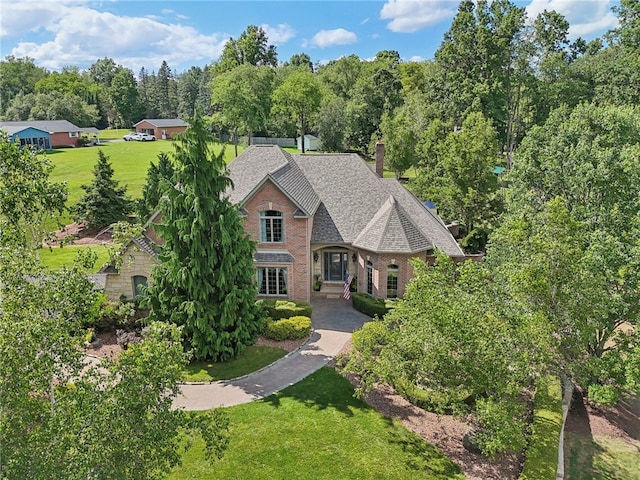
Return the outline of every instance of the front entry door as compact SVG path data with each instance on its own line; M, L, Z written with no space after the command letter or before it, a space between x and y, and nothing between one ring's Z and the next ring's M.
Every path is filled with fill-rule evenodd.
M347 269L347 252L324 252L324 281L344 281L344 276Z

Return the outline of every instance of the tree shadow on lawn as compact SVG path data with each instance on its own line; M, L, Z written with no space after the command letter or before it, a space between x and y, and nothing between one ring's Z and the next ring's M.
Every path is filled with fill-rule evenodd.
M573 396L571 406L565 424L565 440L564 449L565 471L565 478L572 480L584 480L594 478L593 458L600 448L594 441L590 423L589 415L585 407L584 400L580 391L576 389Z
M323 367L302 381L262 400L265 404L269 404L277 408L281 406L284 399L291 399L302 404L308 408L320 411L332 408L349 417L353 417L359 412L375 412L374 408L355 396L353 387L349 381L337 373L333 368ZM412 470L428 473L427 478L464 478L460 467L449 459L437 448L424 440L418 435L408 430L388 417L382 416L388 435L387 439L390 445L398 445L407 456L406 467Z
M347 380L340 376L332 369L328 367L323 367L299 382L262 400L262 402L269 404L277 408L281 406L281 400L288 398L293 399L303 404L307 407L322 410L332 408L348 416L354 416L354 410L367 410L371 409L365 402L353 396L353 388Z

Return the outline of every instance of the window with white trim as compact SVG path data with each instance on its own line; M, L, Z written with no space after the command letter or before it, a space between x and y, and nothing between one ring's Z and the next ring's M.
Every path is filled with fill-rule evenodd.
M259 267L257 270L257 278L258 292L260 295L264 295L287 296L287 268L279 267Z
M260 241L263 243L279 243L283 242L283 217L282 212L271 210L260 212Z

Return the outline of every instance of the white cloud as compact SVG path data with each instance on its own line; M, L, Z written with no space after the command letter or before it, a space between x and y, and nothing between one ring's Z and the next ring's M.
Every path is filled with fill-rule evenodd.
M360 24L363 25L368 23L370 19L371 18L367 17L361 21Z
M185 20L189 19L189 17L185 15L181 14L176 14L176 18L183 20Z
M279 24L276 26L271 26L264 23L261 27L267 35L269 44L280 45L285 43L291 39L295 37L296 33L294 29L290 26L286 24Z
M357 41L357 37L355 33L346 30L342 28L331 30L322 30L315 34L308 44L310 46L316 46L320 48L324 48L337 45L346 45L355 43Z
M409 62L413 62L420 63L426 60L425 58L415 55L417 56L412 56L409 60Z
M39 65L56 70L66 65L90 66L97 58L110 57L118 63L133 69L136 74L141 66L156 70L165 59L172 68L176 68L185 61L207 63L219 57L228 36L223 34L203 35L193 28L179 24L169 24L145 17L118 16L108 12L100 12L77 3L72 9L65 5L53 5L45 1L43 4L28 4L38 8L37 15L28 15L42 19L30 21L29 28L34 31L45 29L54 36L44 43L19 42L10 54L19 57L30 56ZM24 9L14 7L10 8L11 18L7 16L3 3L3 34L7 24L13 28L13 17ZM45 20L41 18L46 11L53 15ZM26 28L28 24L24 21L20 28Z
M445 20L452 18L457 10L458 3L450 0L388 0L384 5L380 13L381 20L391 20L386 27L392 31L402 33L412 33Z
M614 3L610 0L532 0L530 4L526 7L527 14L530 19L534 19L537 15L545 10L550 11L554 10L564 16L570 24L569 35L570 38L576 38L580 36L587 37L615 27L617 24L617 17L610 11Z
M175 12L174 11L174 10L166 8L165 8L161 10L161 13L164 15L168 15Z

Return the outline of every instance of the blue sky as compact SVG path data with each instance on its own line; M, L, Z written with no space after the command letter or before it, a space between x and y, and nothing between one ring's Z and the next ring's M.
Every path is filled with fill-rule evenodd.
M203 66L217 59L229 37L237 38L250 24L261 26L268 34L270 42L276 45L279 61L286 61L294 54L303 52L309 55L314 63L323 63L353 53L364 59L372 58L380 50L397 50L404 60L423 60L432 58L455 14L459 2L446 0L335 1L293 1L142 0L134 1L106 0L0 0L0 56L32 57L38 65L56 71L69 64L85 69L98 59L108 57L137 73L142 66L156 71L164 59L179 74L194 65ZM516 0L517 5L525 6L530 17L546 9L559 11L570 21L570 38L582 37L589 40L616 26L616 19L610 10L617 0Z

